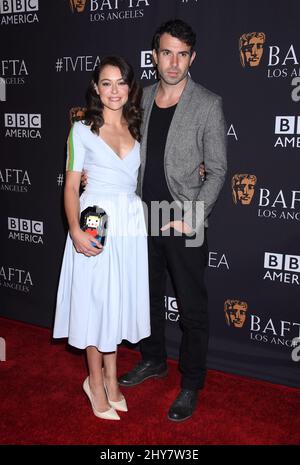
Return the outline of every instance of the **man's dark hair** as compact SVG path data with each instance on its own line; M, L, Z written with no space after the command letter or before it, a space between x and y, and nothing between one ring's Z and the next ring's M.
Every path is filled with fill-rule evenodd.
M178 19L170 20L162 24L157 30L154 35L152 44L152 48L158 51L160 43L160 38L165 32L176 38L180 40L191 47L192 51L194 47L196 42L196 35L191 26L182 20Z

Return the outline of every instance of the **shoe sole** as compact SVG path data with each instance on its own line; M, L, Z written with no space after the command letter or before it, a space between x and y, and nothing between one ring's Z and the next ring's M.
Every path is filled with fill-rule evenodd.
M169 414L167 417L170 421L177 422L179 422L177 423L185 421L191 418L192 417L192 413L191 415L186 417L182 419L176 419L169 417Z
M148 379L153 378L162 378L167 376L168 372L168 370L166 370L166 371L160 374L156 374L150 375L137 382L133 383L128 383L124 384L121 382L119 382L119 386L120 385L124 387L129 387L138 385L142 383Z

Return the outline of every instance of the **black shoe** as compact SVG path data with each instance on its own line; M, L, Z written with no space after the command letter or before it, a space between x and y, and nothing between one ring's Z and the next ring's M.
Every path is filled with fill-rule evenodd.
M198 392L197 390L182 389L181 391L171 406L168 413L168 419L174 421L180 422L185 420L191 417L196 407Z
M167 365L164 363L158 363L151 361L140 361L134 369L120 377L118 380L119 384L123 386L133 386L137 385L141 383L147 379L153 377L163 377L167 375Z

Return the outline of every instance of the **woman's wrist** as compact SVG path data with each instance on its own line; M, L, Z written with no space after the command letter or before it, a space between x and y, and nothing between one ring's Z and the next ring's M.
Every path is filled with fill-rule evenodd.
M81 230L79 225L72 225L74 226L70 226L69 230L71 237L74 237L77 233L78 235L79 230L80 232Z

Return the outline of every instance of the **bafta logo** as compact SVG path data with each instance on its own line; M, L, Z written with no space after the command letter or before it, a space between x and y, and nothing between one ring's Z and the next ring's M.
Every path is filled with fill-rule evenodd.
M75 10L78 13L82 13L84 11L86 3L86 0L70 0L70 7L73 14Z
M251 33L246 33L241 36L239 40L239 50L241 63L244 68L250 68L257 67L260 63L263 53L263 49L266 38L265 33L261 32L253 32Z
M256 176L251 174L235 174L232 178L232 193L234 204L249 205L251 202L255 191L255 187L257 180Z
M245 322L246 318L246 314L248 307L247 303L242 301L238 300L227 299L224 303L224 307L225 317L227 325L236 328L242 328Z

